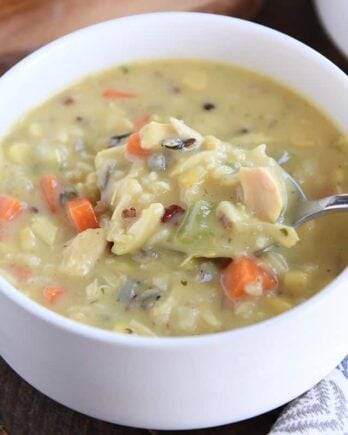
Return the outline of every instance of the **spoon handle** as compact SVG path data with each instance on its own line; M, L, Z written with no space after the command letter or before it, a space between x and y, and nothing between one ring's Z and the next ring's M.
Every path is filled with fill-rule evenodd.
M295 220L294 227L298 227L307 221L312 219L320 215L326 214L332 211L348 211L348 193L344 193L323 198L313 201L303 201L299 207L296 215Z

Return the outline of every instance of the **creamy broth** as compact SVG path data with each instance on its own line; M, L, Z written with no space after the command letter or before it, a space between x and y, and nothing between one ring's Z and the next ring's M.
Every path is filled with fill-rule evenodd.
M232 299L227 293L222 276L232 258L249 256L263 246L250 230L243 236L246 243L230 250L221 248L229 227L219 226L219 216L216 210L224 199L236 204L243 219L256 219L253 213L244 214L245 190L240 193L240 179L236 181L236 197L230 197L226 177L239 177L240 167L261 167L271 171L284 169L298 181L310 199L348 191L348 142L331 121L303 98L266 77L228 65L204 61L162 60L125 65L87 78L44 103L19 122L2 142L2 173L0 191L2 198L14 198L21 202L21 210L10 219L0 203L0 273L29 297L50 309L77 321L117 332L159 336L192 335L216 332L251 324L281 313L306 300L321 289L342 271L348 262L348 217L343 214L330 215L303 225L298 231L298 239L288 246L272 237L264 240L281 244L256 259L257 264L272 274L275 284L268 289L253 289ZM148 127L165 130L169 140L173 137L170 117L178 118L192 129L200 148L180 154L180 150L163 150L163 138L145 155L132 157L127 152L131 135L140 130L144 147ZM217 241L213 250L204 232L202 244L198 247L189 241L184 247L175 238L193 213L191 208L201 200L210 202L215 218L209 237ZM140 211L154 203L159 204L157 226L152 235L130 250L118 225L111 231L112 215L120 206L125 232L141 217ZM172 172L192 155L210 151L222 152L225 160L213 170L225 170L227 175L212 175L208 167L215 156L177 177ZM95 211L97 223L90 222L79 229L69 218L69 205L77 198L87 198ZM137 170L135 177L142 190L138 200L130 193L131 185L118 183ZM44 192L43 178L57 195L55 208L50 207ZM172 222L163 222L163 215L172 204L181 208ZM158 241L164 227L171 232L165 243ZM270 237L261 226L263 218L256 223L265 237ZM281 225L280 215L269 225ZM190 224L188 235L196 229ZM120 250L124 239L126 248Z

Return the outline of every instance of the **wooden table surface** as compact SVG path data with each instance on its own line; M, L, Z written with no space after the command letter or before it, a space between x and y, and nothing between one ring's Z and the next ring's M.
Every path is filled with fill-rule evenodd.
M0 358L0 435L113 435L120 434L129 435L156 434L161 432L130 428L110 424L76 413L56 403L34 389L24 381ZM266 0L265 5L253 20L286 33L298 39L319 51L348 73L348 60L342 56L330 41L320 26L312 4L310 0ZM217 428L194 431L186 431L182 434L249 435L262 435L267 434L280 412L281 408L260 416L241 422ZM26 54L26 50L17 51L1 52L1 47L5 47L4 35L0 33L0 74ZM0 6L13 4L18 0L0 0ZM258 1L252 3L255 8L259 5ZM176 432L166 432L170 435ZM224 2L225 9L228 3Z

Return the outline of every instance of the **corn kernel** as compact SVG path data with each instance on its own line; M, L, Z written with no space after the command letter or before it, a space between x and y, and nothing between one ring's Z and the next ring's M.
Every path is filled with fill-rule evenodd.
M32 149L30 145L30 144L23 142L13 143L8 149L7 152L7 157L14 163L20 164L24 164L28 162L30 158Z
M204 149L214 151L219 149L220 146L221 148L221 141L215 137L213 136L206 136L205 141L204 139L203 147Z
M27 227L23 229L22 229L20 233L20 244L22 249L28 251L34 250L36 246L36 237L34 233L31 228Z
M208 83L208 77L206 73L202 71L195 71L186 75L183 80L183 84L194 90L203 90L207 87Z
M269 297L268 299L268 303L277 314L280 314L292 308L293 305L288 301L281 297L275 296L273 297Z
M283 281L284 286L287 292L294 295L298 295L307 287L308 283L308 274L305 273L301 271L290 271L286 273L285 273Z

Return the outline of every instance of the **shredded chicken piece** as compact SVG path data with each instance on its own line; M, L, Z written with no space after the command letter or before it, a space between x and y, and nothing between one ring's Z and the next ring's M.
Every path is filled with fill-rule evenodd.
M240 170L240 178L243 191L244 200L245 204L259 219L270 222L276 222L281 214L284 204L282 192L284 189L280 184L280 180L277 180L271 172L269 168L261 167L255 167L251 168L243 167Z

